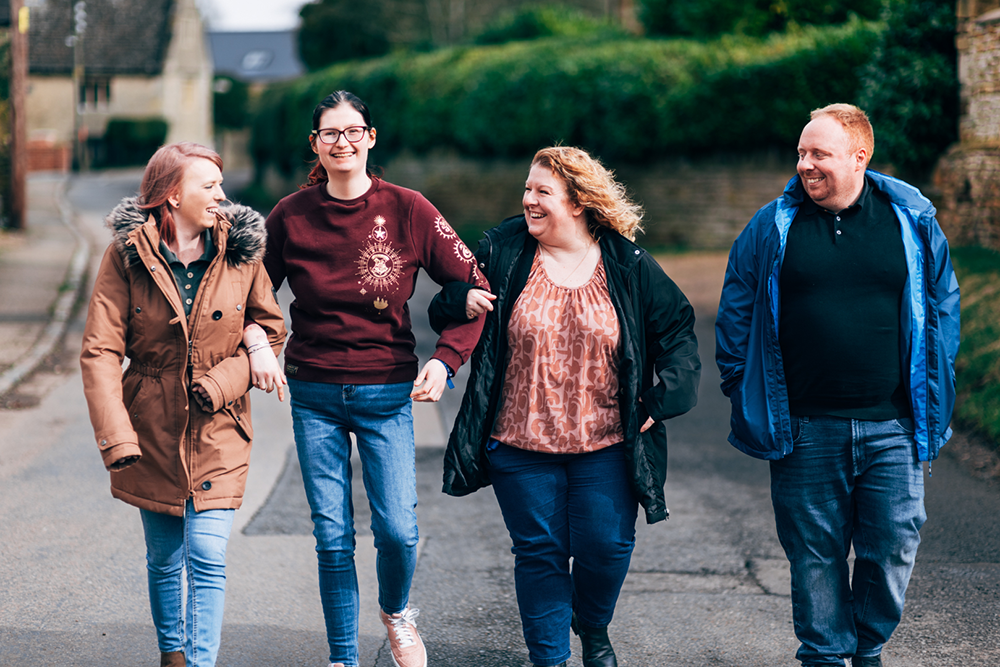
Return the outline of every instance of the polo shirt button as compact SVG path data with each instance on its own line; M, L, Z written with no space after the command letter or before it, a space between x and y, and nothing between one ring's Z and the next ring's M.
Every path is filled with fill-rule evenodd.
M838 235L838 236L842 234L842 231L838 229L837 231L836 229L836 235Z
M635 255L639 255L641 251L638 249L637 248L634 252Z
M192 272L188 272L187 275L188 278L193 278L193 274L194 275Z
M192 299L188 298L190 299L186 299L185 303L189 305L192 304Z
M211 489L213 484L209 481L204 481L201 486L203 490L207 491Z
M485 262L480 262L479 264L479 268L484 269L485 269Z
M223 315L221 311L217 310L218 311L214 311L212 315L212 319L217 321L221 319Z

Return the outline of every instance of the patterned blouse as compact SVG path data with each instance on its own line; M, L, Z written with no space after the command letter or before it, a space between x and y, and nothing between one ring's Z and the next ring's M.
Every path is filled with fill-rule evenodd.
M503 402L493 436L498 441L517 448L548 453L578 453L595 451L623 441L618 402L618 372L619 322L609 293L603 260L599 262L591 279L580 287L568 288L557 285L549 279L542 264L540 252L536 252L527 284L514 305L508 328L509 356L503 389Z

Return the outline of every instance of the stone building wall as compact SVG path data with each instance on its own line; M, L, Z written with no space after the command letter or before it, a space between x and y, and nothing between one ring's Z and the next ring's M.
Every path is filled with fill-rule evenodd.
M934 178L939 222L953 245L980 245L1000 250L1000 0L959 0L958 5L957 46L959 53L959 76L961 87L960 143L952 147L939 163Z

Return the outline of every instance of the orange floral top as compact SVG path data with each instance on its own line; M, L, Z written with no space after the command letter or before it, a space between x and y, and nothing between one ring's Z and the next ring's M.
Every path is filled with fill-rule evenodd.
M503 388L503 402L493 436L498 441L517 448L550 453L577 453L595 451L623 441L623 434L618 403L618 351L620 334L618 318L609 293L602 259L591 278L585 285L573 288L562 287L549 280L541 261L541 255L536 252L527 283L514 305L508 328L509 356Z

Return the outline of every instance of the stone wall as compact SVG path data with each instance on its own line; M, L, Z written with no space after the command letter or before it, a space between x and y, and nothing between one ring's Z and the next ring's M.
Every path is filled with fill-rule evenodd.
M717 158L694 161L671 159L648 165L609 164L634 199L643 205L645 234L639 239L643 245L656 248L671 247L707 249L727 249L757 210L781 194L787 182L795 173L795 156L783 160L774 155L757 155L734 158ZM401 157L384 163L385 176L388 181L420 191L434 204L466 240L507 217L521 213L521 197L531 159L482 161L450 156Z
M627 188L630 196L644 207L644 232L637 240L648 248L728 249L757 210L780 195L789 179L795 174L796 158L792 150L783 159L773 153L724 158L708 158L694 161L677 158L644 165L624 164L606 164ZM474 245L482 231L496 225L504 218L522 213L521 199L531 157L518 160L478 160L445 154L413 156L404 155L380 162L373 152L372 160L382 168L387 181L419 191L431 201L466 241ZM306 170L289 180L269 169L263 176L264 190L276 199L296 190L305 179Z
M1000 250L1000 0L960 0L957 5L958 19L956 41L959 53L959 76L961 87L960 143L952 147L939 163L933 179L940 222L952 245L980 245Z

